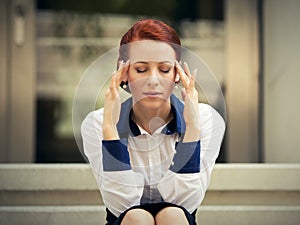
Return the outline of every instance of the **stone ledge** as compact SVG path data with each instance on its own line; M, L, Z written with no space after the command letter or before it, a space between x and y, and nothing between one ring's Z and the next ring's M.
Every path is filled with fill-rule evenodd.
M0 164L0 205L5 206L34 206L38 205L45 206L82 205L102 205L103 202L90 168L88 164ZM300 169L300 164L217 164L213 173L210 185L203 202L202 205L266 205L279 206L281 205L300 206L300 183L299 179Z
M17 224L30 225L42 225L47 224L56 225L63 224L82 225L86 224L93 225L105 225L105 206L59 206L53 207L49 206L39 207L41 206L28 207L0 207L0 225L5 224L13 225ZM230 225L263 225L298 225L300 221L300 207L282 206L200 206L197 212L197 218L198 224L206 224L211 225L215 224Z
M85 164L0 164L0 190L5 190L16 191L20 190L25 191L32 191L36 190L40 191L55 190L72 190L76 191L81 190L98 190L96 183L90 169L89 165ZM214 170L209 188L212 191L255 191L259 190L264 191L300 191L300 183L299 179L300 169L300 164L217 164Z
M25 191L31 191L64 190L93 190L97 189L96 183L91 171L90 167L86 164L0 164L0 190L7 190L16 191L20 190Z
M300 182L299 178L300 170L300 164L217 164L213 172L211 182L209 188L211 190L231 190L252 191L257 190L264 191L278 191L282 190L291 191L300 191Z

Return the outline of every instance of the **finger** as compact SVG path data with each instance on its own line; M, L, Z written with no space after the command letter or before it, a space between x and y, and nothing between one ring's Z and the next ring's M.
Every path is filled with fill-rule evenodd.
M113 74L111 78L110 87L109 86L111 93L115 93L114 92L117 86L116 77L117 77L117 73L115 74Z
M185 72L189 78L191 77L191 73L188 65L187 62L182 63L185 65L183 67Z
M186 92L185 87L184 89L183 87L181 91L182 97L182 98L185 102Z
M192 76L191 74L190 84L190 88L194 88L195 86L195 82L197 73L197 69L196 67L193 71Z
M178 75L179 74L182 84L185 88L188 88L189 84L189 79L188 77L178 62L179 61L175 61L175 65L177 70Z
M117 84L117 86L121 84L122 81L124 81L124 82L128 80L127 78L127 74L129 69L129 59L125 64L123 61L121 62L118 70L116 74L117 76L116 80Z
M117 71L115 75L116 75L116 86L117 84L117 83L121 83L121 79L122 73L124 66L124 62L122 59L119 63L119 66Z
M128 73L130 65L130 61L129 60L124 64L124 68L123 66L121 73L120 82L121 83L122 81L125 82L128 80Z
M121 60L118 62L118 71L122 65L122 63L125 61Z

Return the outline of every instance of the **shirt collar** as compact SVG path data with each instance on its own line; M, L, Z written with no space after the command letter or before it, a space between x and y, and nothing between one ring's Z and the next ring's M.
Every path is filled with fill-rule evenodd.
M132 106L132 98L128 98L125 102L121 104L120 118L118 123L117 124L117 128L120 138L126 138L130 134L133 136L137 136L141 134L140 130L135 122L133 122L131 118ZM186 126L183 115L184 108L184 104L173 94L170 96L171 106L171 110L173 111L174 117L167 125L161 132L167 135L170 135L176 132L180 134L184 134L186 127Z

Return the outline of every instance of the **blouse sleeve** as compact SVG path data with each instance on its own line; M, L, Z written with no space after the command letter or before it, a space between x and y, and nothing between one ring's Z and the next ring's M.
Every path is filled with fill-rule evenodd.
M201 203L209 184L212 171L219 153L225 129L225 123L223 119L215 109L208 105L200 103L199 105L200 113L200 139L198 142L184 143L179 142L176 147L176 152L173 159L173 162L168 172L158 185L158 189L165 201L184 206L191 214ZM185 158L187 154L189 158Z
M84 152L88 159L105 204L112 213L117 216L130 207L139 203L143 192L143 176L140 174L132 171L130 164L129 155L127 148L127 139L108 141L103 140L102 128L103 114L103 109L102 109L89 113L83 122L81 128Z

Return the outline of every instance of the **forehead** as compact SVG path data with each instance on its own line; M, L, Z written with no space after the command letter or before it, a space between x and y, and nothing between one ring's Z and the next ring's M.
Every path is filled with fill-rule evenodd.
M137 61L159 61L157 62L167 61L174 62L176 58L175 52L173 48L168 44L164 42L150 40L146 40L144 41L139 41L130 43L130 45L128 49L129 51L129 61L133 63Z

